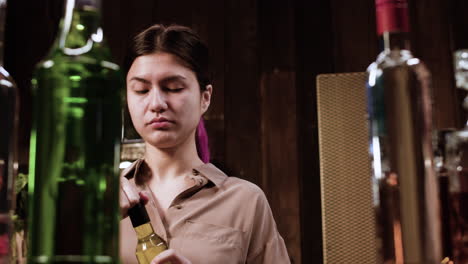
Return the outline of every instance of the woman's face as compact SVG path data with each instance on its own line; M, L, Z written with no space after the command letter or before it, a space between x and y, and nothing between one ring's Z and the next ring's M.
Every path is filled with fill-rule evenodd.
M126 82L127 86L127 99L130 116L137 131L146 142L158 148L174 148L190 139L194 139L194 134L201 116L209 106L212 89L210 84L205 91L201 92L194 72L180 63L173 55L166 53L155 53L137 57L133 63L128 73Z

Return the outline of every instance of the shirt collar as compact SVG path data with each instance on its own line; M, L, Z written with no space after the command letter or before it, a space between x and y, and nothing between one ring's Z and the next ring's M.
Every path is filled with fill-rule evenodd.
M130 166L124 169L121 173L122 176L128 178L126 179L130 179L134 178L143 160L141 159L137 159L137 160L133 162Z
M193 169L193 172L198 173L206 178L210 181L214 183L217 187L221 187L225 181L228 177L225 173L218 169L217 167L210 163L206 163Z
M214 183L217 187L221 187L225 181L229 177L225 173L218 169L217 167L210 163L206 163L192 169L192 173L195 175L200 175L206 178L210 181ZM122 171L121 175L129 179L135 178L140 166L144 159L139 159L134 162L128 167Z

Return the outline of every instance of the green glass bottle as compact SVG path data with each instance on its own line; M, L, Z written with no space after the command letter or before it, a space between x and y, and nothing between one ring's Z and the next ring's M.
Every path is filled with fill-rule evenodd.
M29 181L29 225L30 229L28 263L118 263L119 183L118 169L121 132L121 92L123 85L123 77L117 64L111 62L110 52L103 40L103 33L100 27L100 0L66 0L65 16L61 23L59 36L47 57L37 66L33 79L34 117L30 148Z

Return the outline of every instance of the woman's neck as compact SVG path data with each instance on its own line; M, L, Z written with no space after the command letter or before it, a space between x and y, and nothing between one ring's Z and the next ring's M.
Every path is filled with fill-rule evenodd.
M146 143L145 161L151 171L152 176L149 181L164 182L172 180L181 176L184 176L194 168L203 164L197 153L195 142L194 139L172 148L162 149L155 147L148 143Z

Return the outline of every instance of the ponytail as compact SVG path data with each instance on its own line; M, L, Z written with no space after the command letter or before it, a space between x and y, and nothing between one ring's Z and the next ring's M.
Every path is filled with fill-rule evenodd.
M196 140L196 146L198 155L203 162L205 163L209 163L210 161L210 155L207 132L205 127L203 118L201 118L196 130L196 136L195 134Z

